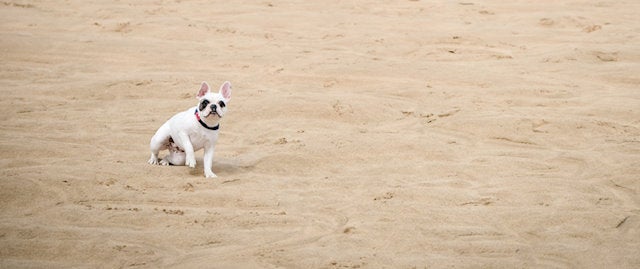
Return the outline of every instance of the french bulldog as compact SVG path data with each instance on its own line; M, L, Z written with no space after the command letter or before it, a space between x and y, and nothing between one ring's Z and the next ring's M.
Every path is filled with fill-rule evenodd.
M216 141L218 140L219 126L219 121L226 113L228 103L231 97L231 83L227 81L220 86L219 92L214 93L207 82L202 82L201 86L195 97L199 100L198 105L176 114L162 125L151 139L150 144L151 156L148 162L149 164L172 165L184 165L194 168L196 164L195 151L204 148L203 165L205 178L213 178L217 177L212 168L214 154ZM161 160L158 159L159 151L168 149L170 153Z

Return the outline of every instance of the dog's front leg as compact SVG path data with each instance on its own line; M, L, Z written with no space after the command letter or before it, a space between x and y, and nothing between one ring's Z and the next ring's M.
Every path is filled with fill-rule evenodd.
M195 168L196 164L195 155L194 150L188 135L184 132L179 132L179 137L181 141L182 146L186 156L185 165L189 166L191 168Z
M214 152L214 146L212 145L206 145L204 154L203 158L204 164L203 162L205 177L208 178L213 178L217 177L215 173L213 173L212 168Z

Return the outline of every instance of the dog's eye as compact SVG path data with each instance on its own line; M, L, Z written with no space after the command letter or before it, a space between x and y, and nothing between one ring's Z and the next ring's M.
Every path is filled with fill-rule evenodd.
M204 110L210 102L207 100L203 100L200 105L199 108L200 111Z
M226 105L224 101L219 101L218 103L221 108L224 108Z

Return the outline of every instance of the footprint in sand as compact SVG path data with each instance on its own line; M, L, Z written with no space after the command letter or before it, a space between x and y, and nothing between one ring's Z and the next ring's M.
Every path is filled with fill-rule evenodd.
M618 52L606 52L597 51L593 52L594 57L595 55L600 61L607 62L613 62L618 61Z

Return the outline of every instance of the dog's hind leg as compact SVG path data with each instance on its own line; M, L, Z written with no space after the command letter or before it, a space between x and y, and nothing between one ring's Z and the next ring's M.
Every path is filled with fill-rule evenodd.
M158 164L158 155L160 150L167 149L169 145L169 141L171 137L170 134L170 128L168 123L165 123L159 128L155 134L151 139L150 143L150 147L151 155L148 161L149 164Z
M175 143L171 137L169 140L169 145L168 147L169 151L169 155L165 156L160 162L161 165L175 165L180 166L185 165L186 155L186 153L178 147Z
M178 151L170 150L169 155L165 156L160 162L161 165L172 165L181 166L185 165L186 156L185 152L182 151Z

